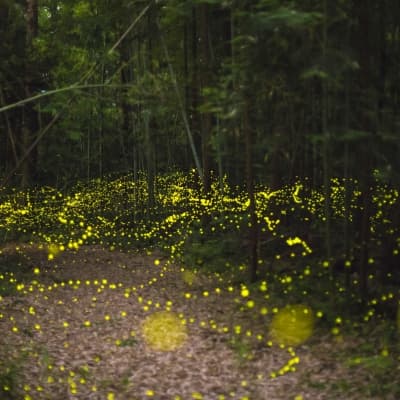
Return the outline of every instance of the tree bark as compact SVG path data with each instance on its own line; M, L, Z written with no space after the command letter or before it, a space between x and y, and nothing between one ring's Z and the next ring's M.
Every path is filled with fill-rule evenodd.
M22 124L20 132L20 148L21 158L27 155L24 160L21 167L21 187L26 187L31 184L32 180L35 175L37 159L37 147L34 148L27 154L29 149L34 141L39 128L38 115L33 103L29 103L24 106L23 113ZM26 29L26 55L24 83L24 93L25 97L31 97L35 92L34 64L30 62L33 49L33 41L38 33L38 0L27 0L25 9Z
M201 94L205 87L210 86L210 71L209 22L209 5L205 3L198 4L198 22L199 30L198 34L199 52L198 56L199 74L199 93ZM210 190L210 138L212 126L210 113L202 113L200 116L200 131L201 131L203 178L203 188L206 195Z
M246 167L246 184L249 203L249 224L248 228L249 246L249 277L251 282L255 282L257 279L257 274L258 258L257 254L258 240L258 227L256 211L256 205L254 189L253 153L253 134L251 129L249 116L250 104L250 96L246 94L244 99L243 122L243 131L245 139Z
M359 121L360 126L363 131L368 133L368 136L360 146L359 157L359 177L361 193L360 211L360 215L357 221L359 225L356 229L359 233L360 255L359 267L360 283L360 297L365 304L368 293L367 279L368 275L369 248L371 225L372 205L372 179L373 159L374 155L373 150L373 137L376 132L376 108L375 81L373 71L373 56L372 35L374 28L374 22L372 16L372 5L370 0L353 0L354 11L358 24L358 30L355 36L360 68L360 79L359 83L361 95L366 99L364 108L360 110Z

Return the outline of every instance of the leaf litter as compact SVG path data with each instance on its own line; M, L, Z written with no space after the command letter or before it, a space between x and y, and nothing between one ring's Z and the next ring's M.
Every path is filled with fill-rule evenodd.
M16 293L0 298L0 381L2 398L40 399L82 399L133 400L150 399L169 400L204 399L281 400L332 399L344 390L347 399L374 398L373 394L360 396L360 386L369 375L359 369L357 379L349 376L350 369L335 356L340 348L349 350L359 344L349 340L339 341L330 337L314 338L294 349L270 344L268 334L269 316L260 318L248 311L243 313L234 292L219 287L216 278L198 273L189 283L178 265L166 261L158 262L159 256L127 252L110 251L99 246L86 246L77 251L65 251L52 261L47 260L46 253L36 246L17 246L18 253L23 254L30 266L39 269L40 273ZM181 345L168 352L152 348L144 336L142 327L147 317L161 311L173 312L185 327L186 336ZM299 361L297 366L285 369L292 352ZM16 252L14 245L2 249L3 255ZM236 326L241 326L241 336L234 332Z

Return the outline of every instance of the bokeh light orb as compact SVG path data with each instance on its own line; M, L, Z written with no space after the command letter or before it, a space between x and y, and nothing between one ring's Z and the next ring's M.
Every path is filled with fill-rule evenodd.
M185 343L187 339L187 331L186 327L175 313L166 311L162 311L151 314L147 317L143 323L142 328L142 333L146 343L151 349L159 351L172 351L177 349Z
M310 307L300 304L295 305L288 305L278 311L271 322L270 333L274 342L285 345L298 345L304 342L312 335L314 328L314 316Z
M189 285L191 285L195 282L196 276L196 274L191 271L187 270L184 270L182 273L182 278L185 283Z

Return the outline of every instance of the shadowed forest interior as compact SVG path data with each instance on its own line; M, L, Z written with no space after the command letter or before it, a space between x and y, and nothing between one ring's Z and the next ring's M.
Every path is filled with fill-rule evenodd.
M0 397L7 399L236 399L245 400L284 399L399 399L400 260L400 2L391 0L282 0L148 0L0 0L0 291L0 379ZM207 361L208 357L220 360L221 370ZM186 357L191 351L196 359L191 366ZM55 304L66 308L60 315Z

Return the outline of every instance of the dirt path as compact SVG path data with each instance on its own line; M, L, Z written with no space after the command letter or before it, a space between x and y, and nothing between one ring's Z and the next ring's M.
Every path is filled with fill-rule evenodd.
M31 267L40 269L35 282L20 287L19 295L5 296L0 300L0 354L3 384L9 379L9 399L71 399L138 400L151 398L163 400L194 399L214 400L233 399L265 400L330 398L317 386L314 390L304 385L304 372L318 374L318 379L323 381L338 373L336 366L328 363L331 358L329 351L324 356L304 346L294 351L269 345L265 319L248 317L249 313L243 313L235 289L229 290L211 278L182 274L179 268L155 257L107 251L93 245L76 252L65 252L52 261L47 261L45 251L25 249ZM167 310L180 318L185 334L180 346L171 351L159 351L151 347L142 330L144 321L163 310ZM298 372L279 374L282 369L295 369L299 361L302 378ZM169 334L161 329L159 333L162 337ZM278 377L271 380L271 373L278 373Z

